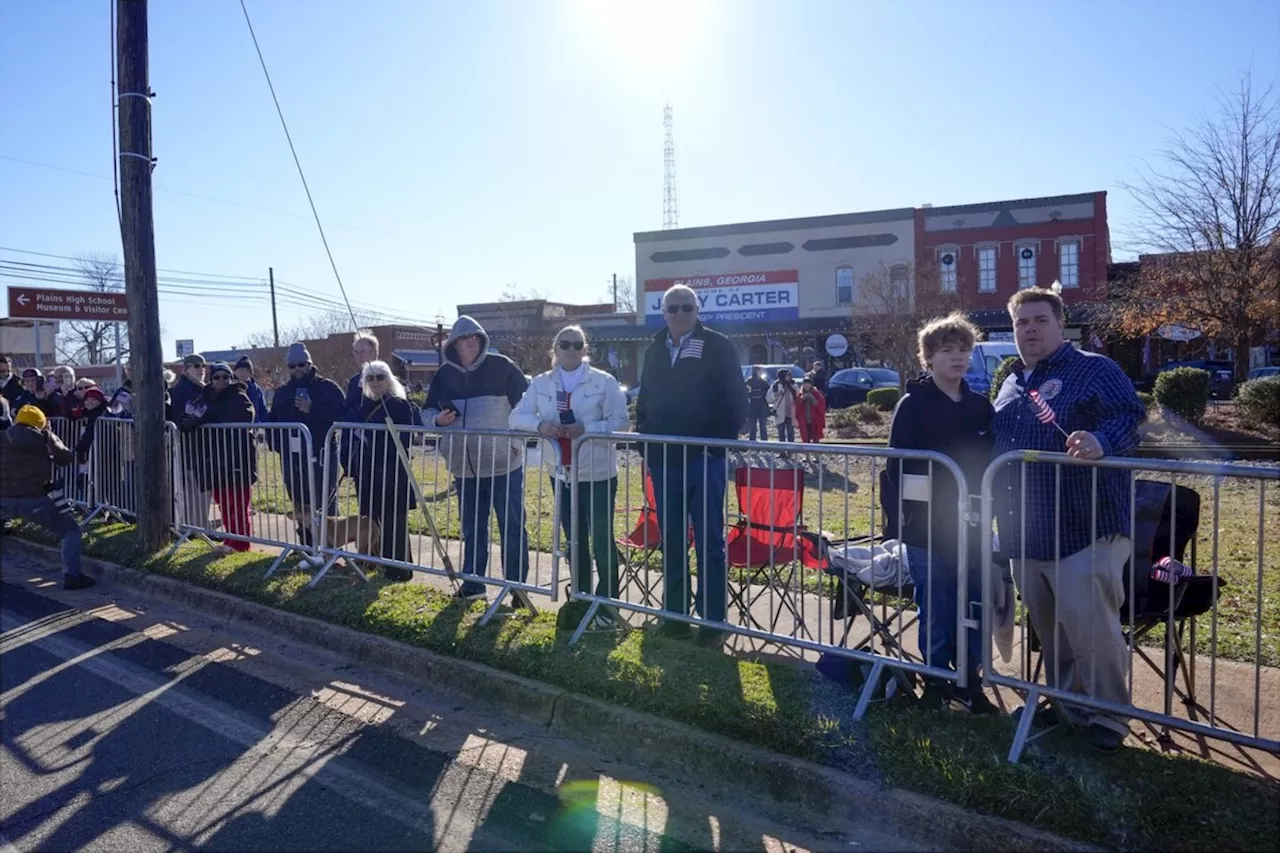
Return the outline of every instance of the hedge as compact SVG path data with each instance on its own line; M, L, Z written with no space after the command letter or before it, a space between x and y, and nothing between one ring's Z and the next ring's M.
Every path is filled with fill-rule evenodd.
M896 405L900 397L900 391L896 388L884 387L886 388L875 388L868 392L866 402L881 411L892 411Z
M1183 367L1160 373L1157 377L1154 389L1156 400L1162 408L1193 424L1198 424L1203 418L1210 395L1210 372L1200 369Z
M1241 386L1237 393L1236 402L1239 415L1247 425L1260 425L1280 429L1280 375L1248 381Z

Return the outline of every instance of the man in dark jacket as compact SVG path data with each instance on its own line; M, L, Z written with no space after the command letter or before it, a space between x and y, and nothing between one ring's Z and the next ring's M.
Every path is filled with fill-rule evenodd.
M757 364L753 369L752 375L745 382L748 404L749 439L756 442L758 434L760 441L768 441L768 429L767 425L771 412L767 397L771 385L763 376L762 368Z
M265 400L264 393L254 377L254 366L249 356L243 356L235 363L234 374L235 380L245 386L246 393L252 404L254 412L254 421L261 423L268 422L269 415Z
M511 412L529 386L522 371L506 356L489 351L489 338L480 323L463 314L453 326L443 350L445 360L429 386L422 415L423 425L445 431L439 445L454 478L459 500L464 551L463 574L485 576L489 557L489 511L497 515L505 579L523 582L528 574L528 537L525 524L524 497L523 440L491 436L450 437L449 430L507 430ZM485 585L465 579L457 594L461 600L484 599Z
M197 438L193 435L187 434L179 437L180 455L180 472L179 481L182 487L177 508L182 523L200 528L209 527L212 498L211 492L202 486L196 473L203 457ZM192 413L203 396L206 363L200 354L191 354L184 358L181 376L170 391L171 415L176 421Z
M304 435L276 429L268 431L268 440L274 450L281 454L286 484L297 517L299 542L308 546L313 544L311 520L305 513L321 511L327 515L337 514L336 493L339 477L337 446L333 440L326 442L330 428L341 418L345 399L342 389L332 380L319 376L306 345L298 341L290 346L287 353L287 366L292 378L275 392L269 416L272 423L300 423L306 426L310 437L309 447ZM317 499L322 492L326 494L323 504ZM325 482L326 468L330 481Z
M380 346L378 339L370 332L362 331L356 333L352 345L352 355L357 367L356 373L348 379L343 412L340 420L351 422L361 421L364 402L362 383L362 374L365 365L378 359ZM350 471L352 464L352 455L351 436L344 430L340 440L340 455L344 470Z
M807 378L811 380L814 386L825 396L828 389L828 373L823 360L818 360L813 363L810 373Z
M978 332L963 314L954 314L927 324L918 334L920 363L928 373L909 384L893 415L889 445L893 449L935 451L953 459L963 473L968 494L962 496L950 471L924 460L907 460L888 466L881 495L886 537L903 541L920 615L919 646L927 666L957 669L959 644L964 642L968 688L952 691L951 682L926 679L922 705L938 709L950 701L976 713L996 713L995 707L984 695L979 678L982 649L982 633L957 626L961 529L960 500L978 491L995 442L991 430L993 411L987 398L970 390L964 378ZM980 530L976 525L967 525L965 614L978 619L983 568Z
M48 417L59 417L63 414L60 400L52 396L48 385L37 369L27 368L22 371L22 390L17 399L11 402L11 408L15 411L26 405L33 405Z
M13 371L11 358L6 355L0 355L0 396L7 400L12 406L21 394L23 389L21 380Z
M736 439L747 412L747 395L736 350L726 337L703 326L698 319L700 303L695 292L685 285L675 285L664 294L662 305L666 328L654 337L644 356L636 413L636 432L665 436ZM725 450L692 443L645 444L645 459L653 482L663 540L665 610L684 616L689 615L688 526L692 520L699 571L695 610L707 621L723 621L727 614L727 579L723 510L727 478ZM674 636L688 636L688 623L670 622L662 630ZM703 627L699 639L712 645L721 641L720 631Z
M74 509L49 482L51 464L61 467L70 465L74 458L74 453L49 430L46 415L35 406L24 406L18 411L14 425L0 433L0 516L6 518L22 518L60 535L65 589L76 590L95 586L95 581L83 573L81 565L82 544L79 525L74 515Z

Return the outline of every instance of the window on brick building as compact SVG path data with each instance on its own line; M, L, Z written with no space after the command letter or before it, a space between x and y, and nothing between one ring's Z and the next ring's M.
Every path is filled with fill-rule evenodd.
M955 292L957 288L957 274L959 251L957 247L944 247L938 249L937 259L939 278L939 287L942 292Z
M1080 242L1076 240L1065 240L1058 243L1059 267L1059 273L1058 280L1063 288L1073 288L1079 286L1080 267Z
M1022 244L1017 247L1019 282L1019 288L1031 288L1037 286L1037 274L1038 246L1034 244Z
M981 246L977 248L979 292L995 292L997 288L997 246Z
M904 300L909 298L910 292L908 267L903 264L896 264L890 268L890 279L891 291L895 299Z
M850 267L840 267L836 269L836 292L837 304L846 305L853 303L854 289L854 270Z

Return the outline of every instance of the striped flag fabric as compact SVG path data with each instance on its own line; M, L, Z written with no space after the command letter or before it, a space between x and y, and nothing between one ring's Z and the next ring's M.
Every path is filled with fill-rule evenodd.
M1037 419L1045 424L1054 424L1056 420L1056 416L1053 410L1043 399L1037 389L1031 389L1029 393Z

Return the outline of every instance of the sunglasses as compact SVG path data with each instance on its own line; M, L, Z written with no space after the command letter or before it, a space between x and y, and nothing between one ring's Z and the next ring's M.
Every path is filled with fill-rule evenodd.
M692 313L696 308L696 306L690 303L684 303L682 304L672 304L665 307L666 312L673 315L681 312L688 313Z
M383 374L379 374L375 375L371 375L367 377L367 381L369 382L386 381L388 377Z
M288 364L288 368L292 370L303 369L309 367L309 363L303 362L305 363L292 363Z
M566 351L570 349L580 351L584 349L584 342L580 341L560 340L558 343L559 348Z
M217 373L212 376L212 381L230 381L231 377L228 373Z

